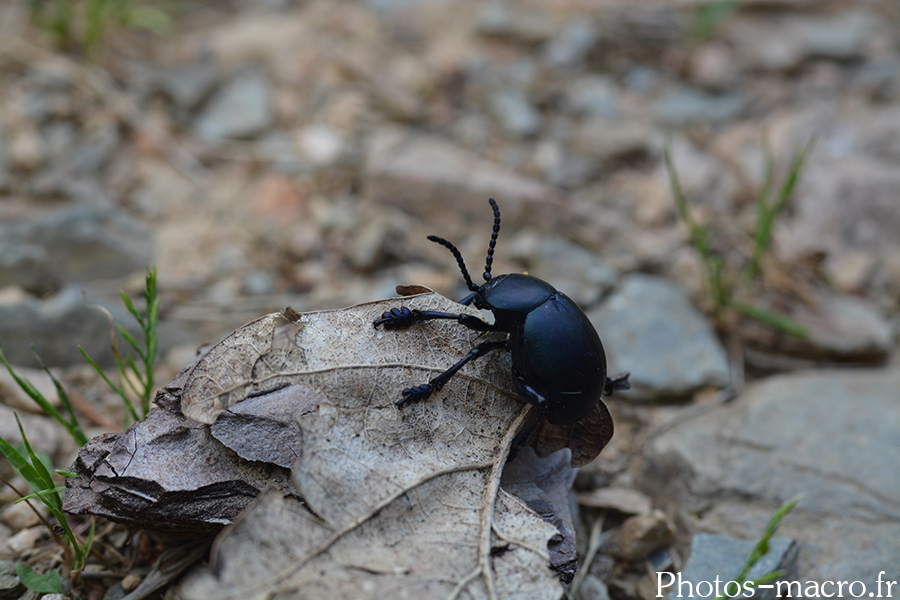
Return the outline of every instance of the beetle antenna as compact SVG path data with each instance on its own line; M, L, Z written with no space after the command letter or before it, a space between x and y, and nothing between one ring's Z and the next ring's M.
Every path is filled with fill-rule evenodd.
M460 252L455 245L445 239L430 234L427 239L431 241L439 244L450 250L453 255L456 259L467 286L470 291L476 292L480 287L474 284L469 274L462 256Z
M494 221L492 234L487 254L484 274L483 277L488 282L491 278L491 271L494 251L496 244L500 228L500 211L497 203L493 198L489 198L489 202L493 210L494 216Z

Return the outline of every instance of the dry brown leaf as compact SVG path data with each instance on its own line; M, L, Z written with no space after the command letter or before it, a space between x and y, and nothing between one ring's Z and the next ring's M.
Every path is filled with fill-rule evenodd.
M183 598L366 597L554 598L561 592L559 581L572 578L574 537L566 499L572 474L568 449L541 460L527 447L515 461L505 462L513 439L527 418L528 408L512 393L510 356L502 351L468 364L430 400L398 409L394 404L403 388L426 382L461 358L478 342L500 334L480 334L448 321L433 321L400 331L376 330L371 323L386 310L402 305L421 310L476 312L431 292L330 311L268 315L242 327L214 346L157 396L158 409L126 433L95 438L80 454L65 502L77 512L103 515L141 527L203 534L230 521L268 483L274 487L219 540L211 570L195 572L182 587ZM601 426L598 440L578 444L577 427L549 437L538 453L547 454L570 443L581 461L592 458L609 437ZM597 411L602 426L605 407ZM501 474L509 472L501 490Z
M502 352L468 365L428 401L398 409L394 404L403 388L423 383L453 364L475 344L480 335L453 322L429 322L404 331L377 331L371 323L399 301L393 300L294 316L297 321L275 335L276 316L263 317L214 346L194 367L185 384L181 405L184 414L211 424L213 432L227 421L228 441L241 438L241 422L253 423L248 437L260 438L259 415L270 415L277 440L291 421L272 407L295 406L300 433L290 451L298 455L292 478L302 502L267 494L220 542L211 570L195 573L179 591L183 598L371 597L470 598L558 597L562 589L552 569L550 545L565 535L519 499L500 489L500 476L513 438L529 412L511 392L509 356ZM471 310L434 293L403 298L402 304L413 309L445 311ZM233 449L249 459L272 462L286 458L281 444L241 444Z

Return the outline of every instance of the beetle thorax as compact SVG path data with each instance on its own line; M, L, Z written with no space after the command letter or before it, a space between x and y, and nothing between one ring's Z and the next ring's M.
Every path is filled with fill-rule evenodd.
M492 279L480 287L474 298L474 303L476 307L493 311L498 327L509 332L514 325L523 321L527 314L545 302L557 291L550 284L533 276L521 274L505 274Z

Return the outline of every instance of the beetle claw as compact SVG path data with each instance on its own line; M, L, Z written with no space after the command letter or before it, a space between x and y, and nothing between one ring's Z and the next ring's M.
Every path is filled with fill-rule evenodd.
M436 389L433 385L427 383L420 385L405 389L402 391L403 397L394 404L398 407L402 407L407 404L410 403L422 401L428 399Z
M379 325L383 325L386 330L398 329L408 327L415 323L416 319L413 311L406 307L394 308L389 311L384 312L381 317L373 322L373 326L377 328Z
M624 372L608 378L604 387L604 392L607 396L611 395L616 391L628 390L632 387L629 381L630 372Z

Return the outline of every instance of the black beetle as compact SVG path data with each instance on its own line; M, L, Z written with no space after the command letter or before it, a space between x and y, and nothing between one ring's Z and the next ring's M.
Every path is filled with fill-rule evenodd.
M494 223L483 276L486 282L480 286L473 283L460 252L451 242L433 235L427 238L448 248L456 259L471 294L459 302L492 311L495 323L490 325L471 315L396 308L386 312L372 324L377 328L381 324L388 330L404 328L432 319L452 319L469 328L480 331L499 331L509 333L506 340L482 342L457 363L425 384L403 390L398 406L426 399L439 390L468 362L491 351L503 349L511 351L512 379L521 398L539 410L536 421L527 429L533 429L544 415L551 424L571 425L591 412L600 400L602 394L629 388L628 373L607 379L605 352L597 332L583 311L568 297L543 280L524 274L491 275L493 255L500 228L500 212L496 202L492 197L489 201L494 213Z

